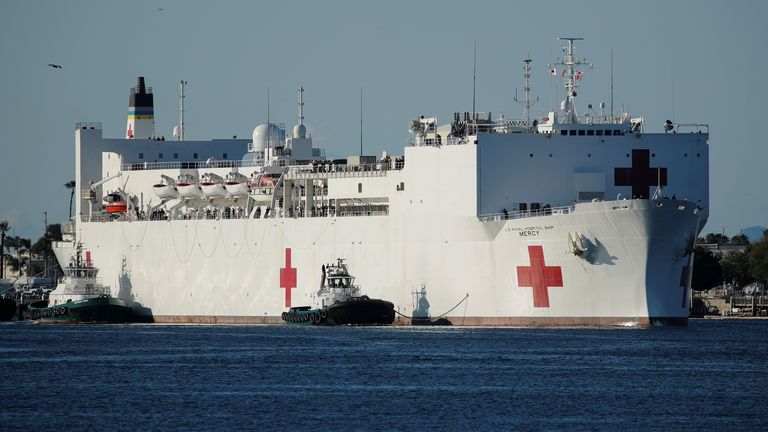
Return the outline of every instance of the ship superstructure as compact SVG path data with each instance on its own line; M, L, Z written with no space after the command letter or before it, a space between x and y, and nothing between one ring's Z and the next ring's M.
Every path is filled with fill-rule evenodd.
M100 259L102 277L141 313L161 322L277 323L289 306L309 303L320 265L336 257L345 257L370 296L390 300L404 316L413 310L413 289L428 286L430 310L439 315L469 297L446 318L459 325L544 325L685 323L687 319L693 242L705 223L708 210L708 126L665 123L663 133L646 133L643 118L588 110L577 113L576 91L585 63L574 55L574 38L566 38L565 56L558 66L567 90L560 110L535 119L512 120L475 112L456 113L446 125L435 117L420 116L411 123L412 140L401 155L351 156L345 159L327 159L304 125L303 88L299 88L299 122L288 135L284 125L267 122L256 127L250 140L166 141L153 138L105 139L99 124L79 124L76 130L76 182L83 189L72 234ZM105 211L104 197L125 202L124 211ZM67 242L57 245L58 258L67 262L73 247ZM530 60L525 60L525 74L530 74Z

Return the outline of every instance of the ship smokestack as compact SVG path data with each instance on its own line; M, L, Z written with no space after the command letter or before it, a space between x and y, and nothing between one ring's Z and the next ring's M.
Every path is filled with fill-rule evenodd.
M154 119L153 96L151 87L147 88L145 85L144 77L137 77L136 87L130 90L128 115L126 133L126 138L131 139L147 139L154 136Z

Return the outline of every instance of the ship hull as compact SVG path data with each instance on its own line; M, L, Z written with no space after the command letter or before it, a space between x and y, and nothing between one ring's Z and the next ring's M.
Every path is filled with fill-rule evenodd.
M320 266L340 256L346 257L369 296L391 301L403 316L414 309L412 291L423 284L434 315L441 315L457 305L469 293L468 300L445 317L455 325L501 326L646 326L655 324L682 325L687 323L689 297L685 275L690 273L690 255L685 251L689 237L698 233L700 218L693 203L673 200L626 200L580 204L566 212L535 217L483 220L474 217L388 216L110 222L81 223L81 241L99 257L105 282L119 288L118 296L134 309L134 313L156 322L191 323L282 323L281 314L291 306L311 303L312 287L320 285ZM281 280L281 269L296 269L297 287L285 287ZM580 255L573 251L568 238L575 232L583 238L587 251ZM58 249L59 260L67 259L67 250ZM292 260L285 260L288 249Z

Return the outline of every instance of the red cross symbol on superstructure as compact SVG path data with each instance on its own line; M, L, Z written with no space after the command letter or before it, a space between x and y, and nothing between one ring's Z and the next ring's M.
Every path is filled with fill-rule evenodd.
M285 308L291 308L291 289L296 288L297 284L297 269L291 267L291 248L285 248L285 267L280 269L280 287L285 289Z
M661 167L650 167L650 151L647 149L632 149L632 168L614 168L614 186L632 186L632 198L648 199L650 186L667 186L667 168Z
M519 287L533 287L533 293L534 307L549 307L548 287L563 287L563 283L561 267L557 266L546 266L544 259L542 246L528 246L528 250L530 258L531 266L518 266L517 271L518 283Z

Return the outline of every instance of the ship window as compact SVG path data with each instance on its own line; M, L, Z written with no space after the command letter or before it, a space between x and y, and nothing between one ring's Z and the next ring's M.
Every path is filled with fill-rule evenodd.
M358 193L362 193L362 183L358 183Z
M399 191L400 189L400 191L404 191L405 188L404 183L405 182L401 182L400 185Z
M614 130L613 133L614 136L617 136L621 135L621 131L619 130Z
M605 130L605 136L610 136L612 135L611 130Z
M529 156L531 158L533 158L534 154L532 153L530 153Z
M193 159L196 159L194 160L198 159L198 153L193 153Z
M585 134L585 130L579 130L578 133L579 136L584 136Z
M158 159L163 159L164 155L161 151L159 154L158 152Z
M174 153L173 155L173 159L178 159L178 153Z
M603 134L603 130L596 130L596 135L598 136L602 136Z
M536 202L532 203L531 204L531 211L536 211L540 210L540 203Z
M144 158L144 154L143 153L139 153L138 157L139 159L143 159Z
M561 135L565 135L564 136L568 134L568 131L563 129L562 131L561 129Z
M594 130L587 130L587 135L589 136L593 136L594 134Z
M522 212L527 211L527 203L519 203L519 205L518 210Z
M228 159L228 155L227 153L223 153L222 158L224 159Z
M576 130L570 130L569 133L570 136L575 136L576 134Z

